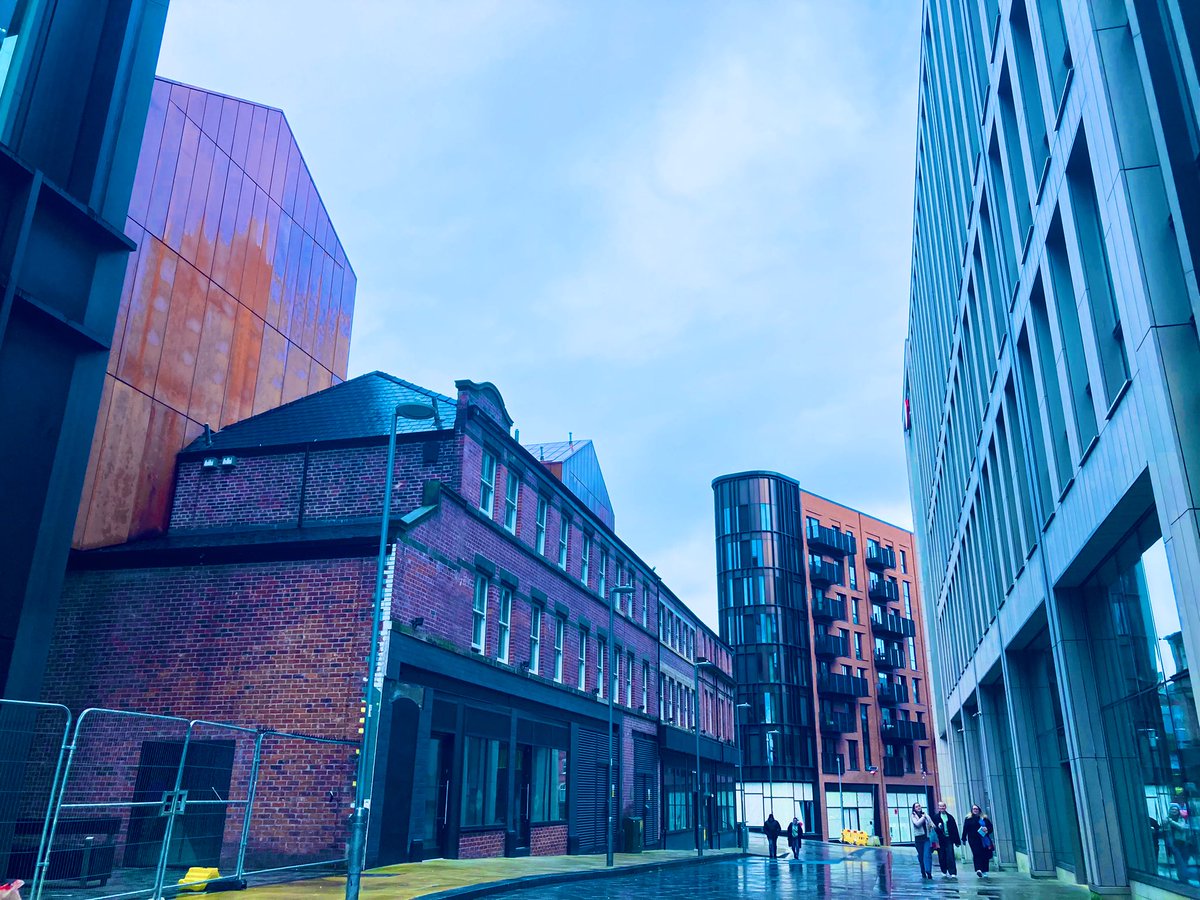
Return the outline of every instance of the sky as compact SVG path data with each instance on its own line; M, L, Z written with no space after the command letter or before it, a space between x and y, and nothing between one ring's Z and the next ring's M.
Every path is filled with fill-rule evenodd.
M908 528L912 521L900 423L903 344L907 321L920 19L920 0L546 0L319 0L172 0L158 71L166 77L284 109L358 280L349 376L379 369L453 396L455 379L491 381L500 389L524 443L581 438L594 440L615 510L617 532L709 625L717 626L712 478L745 469L779 470L810 490Z

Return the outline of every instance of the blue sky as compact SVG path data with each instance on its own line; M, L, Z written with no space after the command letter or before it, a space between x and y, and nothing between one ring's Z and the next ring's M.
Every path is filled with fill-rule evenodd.
M617 530L684 600L715 626L715 568L711 479L751 467L783 471L811 490L903 525L912 524L900 428L900 384L907 313L920 15L920 0L726 0L560 0L363 0L342 4L301 0L173 0L158 71L165 76L284 109L359 279L349 375L381 369L449 394L457 378L492 381L501 389L525 443L588 436L595 441L616 511Z

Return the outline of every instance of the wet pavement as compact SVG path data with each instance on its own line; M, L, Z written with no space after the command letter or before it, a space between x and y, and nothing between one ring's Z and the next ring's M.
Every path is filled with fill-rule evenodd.
M1015 871L994 872L985 880L961 869L957 880L936 874L933 881L921 879L914 850L902 847L895 851L867 848L844 848L839 845L806 843L799 860L774 861L758 856L655 870L620 876L508 891L497 894L507 900L579 900L586 897L601 900L725 900L738 897L796 897L861 898L869 896L900 898L932 897L961 898L1042 898L1049 900L1081 900L1089 895L1084 888L1047 880L1034 880Z

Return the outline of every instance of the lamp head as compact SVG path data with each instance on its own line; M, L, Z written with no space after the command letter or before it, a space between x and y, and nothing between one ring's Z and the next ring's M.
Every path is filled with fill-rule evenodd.
M405 402L397 405L395 411L397 416L412 420L423 420L435 417L435 409L432 404L428 403L414 402Z

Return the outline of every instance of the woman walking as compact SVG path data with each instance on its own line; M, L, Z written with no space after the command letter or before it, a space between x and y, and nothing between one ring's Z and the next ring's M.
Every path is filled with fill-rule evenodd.
M789 847L793 855L793 858L798 859L802 843L802 835L804 826L798 817L794 817L789 825L786 833Z
M946 801L940 801L937 810L931 817L935 826L937 838L937 851L940 870L945 877L957 877L956 856L956 849L962 842L957 821L953 815L948 811Z
M933 840L936 833L934 821L925 813L921 804L917 802L912 805L911 812L913 830L914 846L916 850L923 878L932 879L932 870L931 849Z
M991 859L995 851L994 825L978 805L973 805L970 817L963 823L962 836L970 848L977 877L987 877Z

